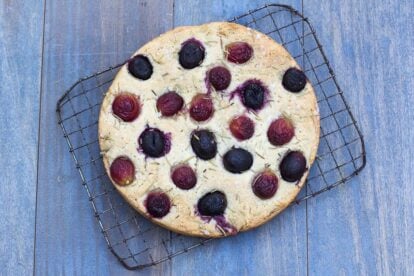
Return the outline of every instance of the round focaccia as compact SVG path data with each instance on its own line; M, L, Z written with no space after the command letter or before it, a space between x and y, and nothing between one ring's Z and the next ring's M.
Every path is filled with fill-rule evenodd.
M293 201L306 181L309 169L315 158L319 140L319 118L317 102L312 86L293 58L284 48L269 37L257 31L237 24L224 22L215 22L202 25L179 27L167 32L147 43L137 51L119 71L103 100L99 120L99 141L106 170L115 187L131 206L150 220L173 231L189 235L205 237L218 237L235 234L261 225L279 213Z

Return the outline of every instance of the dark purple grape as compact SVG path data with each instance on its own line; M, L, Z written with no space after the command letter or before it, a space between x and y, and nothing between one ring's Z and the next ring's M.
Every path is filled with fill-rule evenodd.
M298 151L292 151L287 154L284 157L279 167L281 175L283 179L289 182L294 182L300 180L307 169L306 166L306 160L302 153Z
M218 191L214 191L206 194L200 199L199 200L197 206L198 212L203 216L216 216L223 215L227 206L227 201L226 197L223 192Z
M258 110L262 108L264 104L265 96L265 88L259 83L253 82L251 82L244 86L244 87L242 91L241 90L242 96L242 101L244 105L248 108L255 110Z
M219 66L212 68L208 73L208 80L210 84L214 87L214 89L218 91L226 89L230 85L231 79L231 75L230 71L226 68L221 66Z
M197 182L197 178L195 173L191 167L187 165L181 165L175 168L174 168L172 173L171 176L173 182L177 187L181 189L188 190L192 188L196 185Z
M193 150L197 157L204 160L209 160L215 157L217 152L217 144L216 142L215 135L211 132L207 130L203 129L201 130L197 130L192 133L191 140L191 145Z
M226 170L233 173L241 173L245 171L250 169L253 163L253 157L251 153L241 148L231 148L223 157L223 164Z
M253 191L255 195L262 199L268 199L272 197L273 197L277 190L278 186L278 179L276 175L270 171L265 171L257 176L254 181L252 187Z
M212 100L208 95L202 94L198 94L193 97L189 110L189 111L191 118L198 122L207 120L212 116L214 112L214 108Z
M139 143L140 147L144 153L148 156L153 157L160 157L166 154L166 138L163 132L158 129L154 128L146 128L142 133L139 138Z
M291 91L289 92L297 93L301 91L306 85L307 79L304 73L300 70L296 68L289 68L285 73L283 77L282 84L286 90Z
M189 39L182 44L182 48L179 52L179 62L183 68L188 69L192 69L198 66L203 62L205 55L205 50L202 44L198 40L194 39Z
M137 55L130 59L128 63L128 71L135 77L142 80L146 80L150 78L153 72L153 67L151 63L147 57L142 55Z
M145 200L145 204L147 211L150 215L151 216L155 218L161 218L168 214L170 210L171 204L169 197L164 193L162 192L150 192Z

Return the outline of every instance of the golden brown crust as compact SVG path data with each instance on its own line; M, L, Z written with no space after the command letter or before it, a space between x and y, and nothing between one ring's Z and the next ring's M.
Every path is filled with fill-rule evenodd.
M195 214L194 207L201 196L212 190L222 190L226 195L229 203L224 218L239 231L245 231L263 224L279 213L293 201L305 182L308 171L296 185L282 180L278 168L281 159L288 150L302 150L307 160L307 166L310 167L315 158L319 140L319 115L316 98L309 82L301 93L288 93L281 84L283 74L289 67L299 67L294 60L285 49L270 38L256 31L234 23L216 22L198 26L178 27L149 42L136 52L148 56L154 67L153 77L146 81L137 80L127 72L126 66L122 67L113 82L102 104L99 121L99 140L105 167L108 173L111 161L121 155L127 155L134 163L137 170L135 182L125 187L114 185L123 197L140 213L156 223L173 231L188 235L207 237L220 237L225 235L213 219L208 223ZM224 65L232 72L232 82L227 90L227 95L247 79L259 79L269 88L271 100L266 107L255 115L251 113L245 113L255 121L256 127L255 135L249 140L242 142L235 140L228 131L228 121L235 115L243 113L244 108L237 98L232 99L233 105L229 105L229 97L213 91L212 95L216 111L212 119L204 123L198 124L191 120L187 114L181 114L173 118L161 119L155 108L156 97L169 90L176 90L188 104L195 93L206 92L204 79L207 70L216 65ZM172 134L172 150L165 157L156 159L147 159L136 150L138 137L147 124L157 127ZM218 155L211 161L197 162L189 144L189 133L200 125L214 131L218 137ZM141 113L138 119L131 123L120 122L111 112L111 105L115 95L121 92L136 93L143 104ZM220 156L233 145L245 148L254 154L254 162L251 170L239 175L228 173L222 166ZM289 117L295 125L295 136L288 144L281 147L274 147L267 142L266 131L270 122L283 114ZM182 42L193 37L202 42L206 50L206 56L201 66L190 70L183 70L178 63L178 52ZM279 188L273 199L261 200L254 195L251 188L251 182L255 175L267 166L275 172L279 179ZM158 189L162 190L170 196L173 204L169 214L161 219L151 219L146 212L143 203L148 192ZM178 189L170 180L170 167L184 161L194 168L198 175L198 183L193 189L186 191ZM224 45L236 41L245 41L254 48L254 57L245 64L238 65L227 62L224 58ZM258 153L265 158L258 158Z

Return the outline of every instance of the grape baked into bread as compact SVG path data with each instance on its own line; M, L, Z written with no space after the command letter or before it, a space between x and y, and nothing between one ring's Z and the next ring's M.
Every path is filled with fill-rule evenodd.
M314 160L319 140L319 117L316 98L312 87L295 61L285 49L269 37L259 32L234 23L216 22L197 26L179 27L165 33L149 42L139 49L119 71L103 100L99 121L99 141L106 170L116 189L136 210L154 222L173 231L194 236L217 237L233 234L259 226L279 213L293 201L304 184L310 167Z

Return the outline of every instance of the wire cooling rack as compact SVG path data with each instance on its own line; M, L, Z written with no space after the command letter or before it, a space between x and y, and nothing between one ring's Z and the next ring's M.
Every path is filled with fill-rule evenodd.
M109 248L124 266L129 269L137 269L158 264L206 243L209 239L193 238L180 235L158 227L136 213L121 197L116 191L105 173L98 143L98 113L105 93L122 63L99 73L79 80L64 94L57 104L58 122L61 127L80 176L87 193L100 228ZM306 187L294 202L297 204L343 183L362 170L366 162L363 138L350 111L316 34L308 19L289 6L273 4L269 4L230 20L253 28L267 34L284 46L301 66L315 89L319 105L321 124L321 138L316 160L310 171Z

